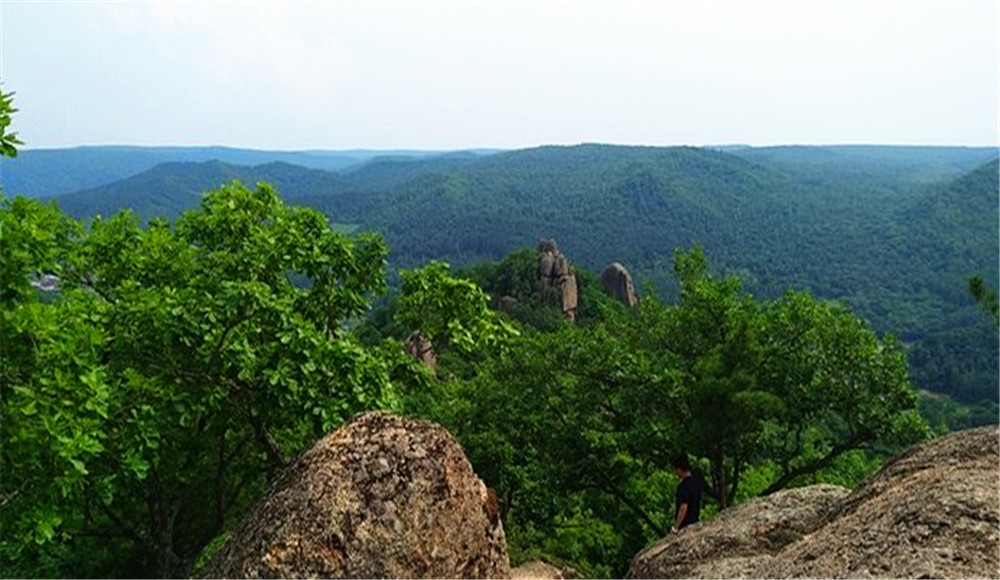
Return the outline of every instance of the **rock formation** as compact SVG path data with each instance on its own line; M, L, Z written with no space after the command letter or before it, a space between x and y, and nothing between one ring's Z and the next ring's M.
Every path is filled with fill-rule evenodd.
M539 242L538 248L539 256L539 275L541 280L542 300L546 300L554 291L559 300L563 314L571 322L575 321L578 304L578 298L577 283L574 270L565 256L561 254L554 240L542 238Z
M563 312L567 319L574 322L578 306L578 294L576 278L574 272L563 278L561 286L561 303Z
M426 365L435 374L437 370L438 360L432 344L419 330L416 330L409 335L404 344L404 348L410 356Z
M608 294L629 307L634 306L639 302L630 273L622 264L615 262L607 267L601 274L601 284L604 291Z
M509 295L505 295L500 298L497 304L497 309L501 312L509 314L513 312L517 309L519 303L517 299Z
M654 544L635 558L630 571L631 577L798 578L841 578L904 577L955 578L1000 577L1000 430L996 426L950 434L915 448L887 464L857 490L843 498L807 491L817 486L782 492L728 510L709 522L698 524ZM815 507L816 518L761 524L761 514L782 511L768 504L784 500L793 493L806 493L801 499Z
M257 503L231 534L229 539L201 572L206 577L243 578L284 577L434 578L506 578L510 572L505 537L497 511L490 506L488 488L477 478L458 444L446 430L431 423L409 420L382 413L366 413L321 440L295 462L273 484L266 497Z

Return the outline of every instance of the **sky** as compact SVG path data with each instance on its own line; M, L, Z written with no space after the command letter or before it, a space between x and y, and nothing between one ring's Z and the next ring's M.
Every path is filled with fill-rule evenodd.
M28 149L98 144L163 145L221 145L262 149L417 149L512 148L590 142L645 145L895 144L997 146L1000 133L998 78L1000 46L999 1L679 1L428 1L228 2L219 1L59 2L0 0L0 80L3 92L15 92L14 128Z

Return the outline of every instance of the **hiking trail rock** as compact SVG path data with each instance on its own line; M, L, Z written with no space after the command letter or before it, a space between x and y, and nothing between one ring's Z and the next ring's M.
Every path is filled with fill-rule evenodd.
M754 569L756 562L767 555L776 553L783 547L820 527L839 506L839 502L848 496L851 490L835 485L816 485L780 491L768 496L757 498L723 511L711 520L687 527L678 534L666 536L642 552L633 561L629 574L633 578L704 578L741 576Z
M815 523L790 521L776 525L760 526L761 516L779 508L769 504L818 486L783 491L727 510L711 521L692 526L680 534L660 540L633 559L630 577L805 578L940 578L1000 577L1000 428L992 426L949 434L918 446L890 461L855 491L839 499L827 494L805 496L800 499L818 506ZM748 547L759 547L755 555Z
M1000 430L994 426L950 434L913 449L888 464L845 500L833 520L815 533L782 551L770 565L770 573L780 577L882 577L949 578L1000 577Z
M476 476L457 442L444 428L427 422L410 420L383 413L365 413L318 442L291 465L274 483L266 496L253 507L201 573L205 577L246 578L360 577L365 578L507 578L511 572L503 527L488 489Z

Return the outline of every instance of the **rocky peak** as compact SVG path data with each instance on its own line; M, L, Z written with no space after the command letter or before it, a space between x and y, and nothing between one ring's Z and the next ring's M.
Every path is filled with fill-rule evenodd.
M459 445L445 429L431 423L404 419L384 413L365 413L326 437L295 461L234 529L226 543L201 572L206 577L234 578L301 577L422 578L508 578L510 569L503 528L486 487L473 472Z
M578 289L575 271L571 266L568 260L559 250L555 240L544 238L539 241L538 247L539 257L539 273L542 289L542 299L545 300L554 293L559 300L564 315L571 323L575 320L578 304Z

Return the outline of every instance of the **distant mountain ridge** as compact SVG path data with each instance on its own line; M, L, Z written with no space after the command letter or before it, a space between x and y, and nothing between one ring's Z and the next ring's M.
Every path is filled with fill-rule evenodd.
M332 193L338 186L341 178L337 174L318 169L310 169L282 162L272 162L251 167L230 164L219 161L199 162L168 162L119 181L63 195L55 198L61 209L72 216L83 219L98 214L108 217L127 207L143 218L163 217L172 218L187 210L196 207L203 193L235 179L251 185L261 181L271 183L285 196Z
M0 184L7 195L24 195L30 197L53 197L109 184L138 174L163 163L219 161L235 165L255 166L275 162L281 162L313 169L340 171L381 157L401 159L441 156L476 156L489 154L496 150L482 149L464 151L376 150L361 149L337 151L314 150L292 151L246 149L218 146L196 147L175 146L157 147L129 146L84 146L75 148L23 149L16 158L0 158Z

